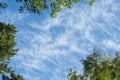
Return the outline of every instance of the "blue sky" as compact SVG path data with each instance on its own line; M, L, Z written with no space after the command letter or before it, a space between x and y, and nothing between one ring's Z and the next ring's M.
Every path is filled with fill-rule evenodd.
M47 11L45 12L40 16L33 14L27 12L20 14L16 11L18 5L15 6L11 5L15 2L11 1L10 6L6 9L1 11L0 21L13 24L16 26L18 32L16 37L17 47L19 50L17 55L13 57L10 66L17 72L15 73L23 74L26 80L41 80L39 79L46 80L67 80L67 74L66 70L71 67L74 69L78 70L79 73L82 73L82 66L79 61L80 60L86 57L86 55L90 54L92 50L92 49L97 48L101 50L106 53L113 53L114 51L118 51L120 48L120 1L118 0L96 0L95 4L91 7L88 4L84 3L76 4L70 9L64 9L62 12L58 13L56 18L52 18L50 17L48 12Z

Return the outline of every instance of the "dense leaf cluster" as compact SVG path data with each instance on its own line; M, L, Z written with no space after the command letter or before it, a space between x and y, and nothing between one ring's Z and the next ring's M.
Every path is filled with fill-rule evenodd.
M0 8L6 8L7 6L7 4L2 2L0 2Z
M19 75L14 75L16 74L12 73L9 75L2 75L2 80L24 80L23 76Z
M115 53L115 56L109 56L111 55L103 57L103 54L101 54L97 51L95 51L90 55L88 55L86 59L82 60L82 63L84 67L84 73L82 74L77 74L76 71L73 71L69 72L68 76L69 78L69 80L119 80L120 78L120 52Z
M1 22L0 23L0 74L3 74L7 72L11 72L12 70L8 67L9 59L16 54L17 50L18 49L14 49L14 48L16 44L14 40L15 40L15 36L16 32L15 27L12 25L7 24L9 25L7 25Z
M15 45L16 45L15 41L15 37L16 31L14 26L9 24L7 25L3 23L0 22L0 61L4 61L7 60L16 54L17 50L16 48L15 50Z
M52 16L56 15L54 14L61 11L62 9L62 7L71 8L71 7L73 3L77 3L81 1L84 1L82 0L17 0L15 1L20 2L24 4L20 7L19 11L21 12L25 11L23 10L25 9L31 12L39 14L45 10L48 9L50 9L51 13L51 17ZM89 3L91 5L96 1L94 0L90 0Z
M26 10L33 13L40 14L44 11L47 10L52 14L49 14L53 17L54 17L56 13L61 11L63 7L67 8L71 8L73 3L77 3L85 0L16 0L17 3L21 3L21 7L20 5L19 10L20 13L24 12L24 10ZM0 8L6 8L8 4L6 3L0 2ZM89 0L89 5L92 6L95 1L96 0Z
M17 50L16 48L15 50L16 43L15 42L15 38L16 30L14 26L14 25L7 24L7 25L4 23L0 22L0 76L2 76L2 80L24 80L24 78L23 77L19 75L15 75L14 72L11 68L11 67L8 66L10 61L10 58L14 56L16 54ZM7 75L10 74L11 74L11 77Z

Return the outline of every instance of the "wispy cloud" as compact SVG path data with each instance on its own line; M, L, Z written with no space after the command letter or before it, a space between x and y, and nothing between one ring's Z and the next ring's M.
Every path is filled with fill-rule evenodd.
M15 24L15 22L17 22L22 21L27 15L28 17L28 14L24 14L17 12L13 12L7 9L3 10L2 10L0 14L1 16L0 17L0 21L3 22L8 23Z
M112 49L114 49L118 51L120 48L120 44L112 40L108 39L109 40L105 40L102 42L105 46L106 47Z
M86 4L82 5L80 5L80 7L73 6L73 8L68 10L65 10L59 13L55 19L49 18L45 20L40 19L36 21L35 19L31 20L27 19L26 21L20 21L25 23L23 28L17 27L21 29L20 30L17 35L17 45L19 49L18 55L14 57L11 65L19 72L23 74L27 74L25 76L26 80L32 80L32 76L33 77L37 78L33 80L38 80L43 77L43 80L51 80L55 79L59 80L64 79L62 80L67 80L66 73L66 69L71 66L74 67L79 65L81 70L82 68L81 63L80 65L78 61L91 51L94 47L97 47L102 49L106 49L108 50L112 48L115 50L120 48L120 36L119 38L120 33L120 29L119 27L120 23L120 18L119 13L120 15L120 8L119 10L120 5L118 1L116 0L101 0L99 1L98 1L91 7ZM22 72L23 69L26 72ZM78 69L80 68L75 68Z

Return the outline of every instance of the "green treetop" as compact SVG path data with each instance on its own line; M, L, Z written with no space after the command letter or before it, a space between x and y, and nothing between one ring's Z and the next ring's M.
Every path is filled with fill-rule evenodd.
M12 71L11 67L8 66L9 62L10 62L10 58L14 56L16 54L17 50L15 47L16 45L15 40L16 30L14 26L14 25L7 24L7 25L1 22L0 23L0 76L2 76L2 80L24 80L24 78L20 75L15 75L13 69ZM7 75L11 74L10 75L10 76Z
M16 2L21 4L20 8L19 9L20 14L22 11L23 13L25 9L26 10L33 13L40 14L44 11L47 10L48 10L52 13L49 15L53 16L58 12L60 12L64 6L66 8L71 8L73 3L77 3L85 0L16 0ZM8 4L0 2L0 8L6 8ZM89 0L89 4L90 6L94 4L93 3L96 1L94 0Z
M26 80L22 77L24 76L18 75L14 75L16 74L12 73L9 75L2 75L2 80Z
M119 80L120 78L120 52L116 53L115 52L115 56L112 56L108 55L110 56L105 56L97 51L94 51L93 53L87 56L87 58L82 60L82 63L84 67L83 70L83 74L79 74L75 72L77 71L73 71L69 72L68 76L69 78L69 80Z
M15 49L15 45L16 45L15 41L15 37L16 31L14 26L9 24L7 25L3 23L0 22L0 74L2 74L6 72L11 72L10 68L8 68L8 64L11 57L15 55L17 51L17 49Z
M16 48L15 50L15 44L16 46L15 39L16 30L14 26L9 24L7 25L3 23L0 22L0 61L4 61L8 60L13 56L16 54L17 50Z

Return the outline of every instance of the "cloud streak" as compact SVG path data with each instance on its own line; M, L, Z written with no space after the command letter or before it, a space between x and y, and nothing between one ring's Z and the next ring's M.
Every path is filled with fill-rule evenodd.
M28 19L26 20L22 20L23 24L18 24L18 29L20 29L18 33L17 34L17 46L19 50L18 54L12 59L12 64L11 64L16 71L17 69L17 72L25 75L26 80L32 80L34 76L34 80L38 80L42 78L44 80L51 80L55 79L59 80L64 79L62 80L67 80L67 73L65 72L67 68L72 67L78 70L80 69L80 73L82 69L81 63L80 65L78 61L83 58L95 47L97 47L103 50L109 51L112 47L113 50L118 50L120 47L120 39L119 35L120 29L119 27L120 23L120 18L119 13L120 15L120 8L119 10L120 4L116 1L118 0L100 0L95 3L92 7L90 7L86 4L82 4L75 6L74 5L72 9L67 10L63 10L63 12L60 12L55 19L50 18L43 20L39 19L36 21L33 17L33 20ZM24 25L26 27L20 27Z

